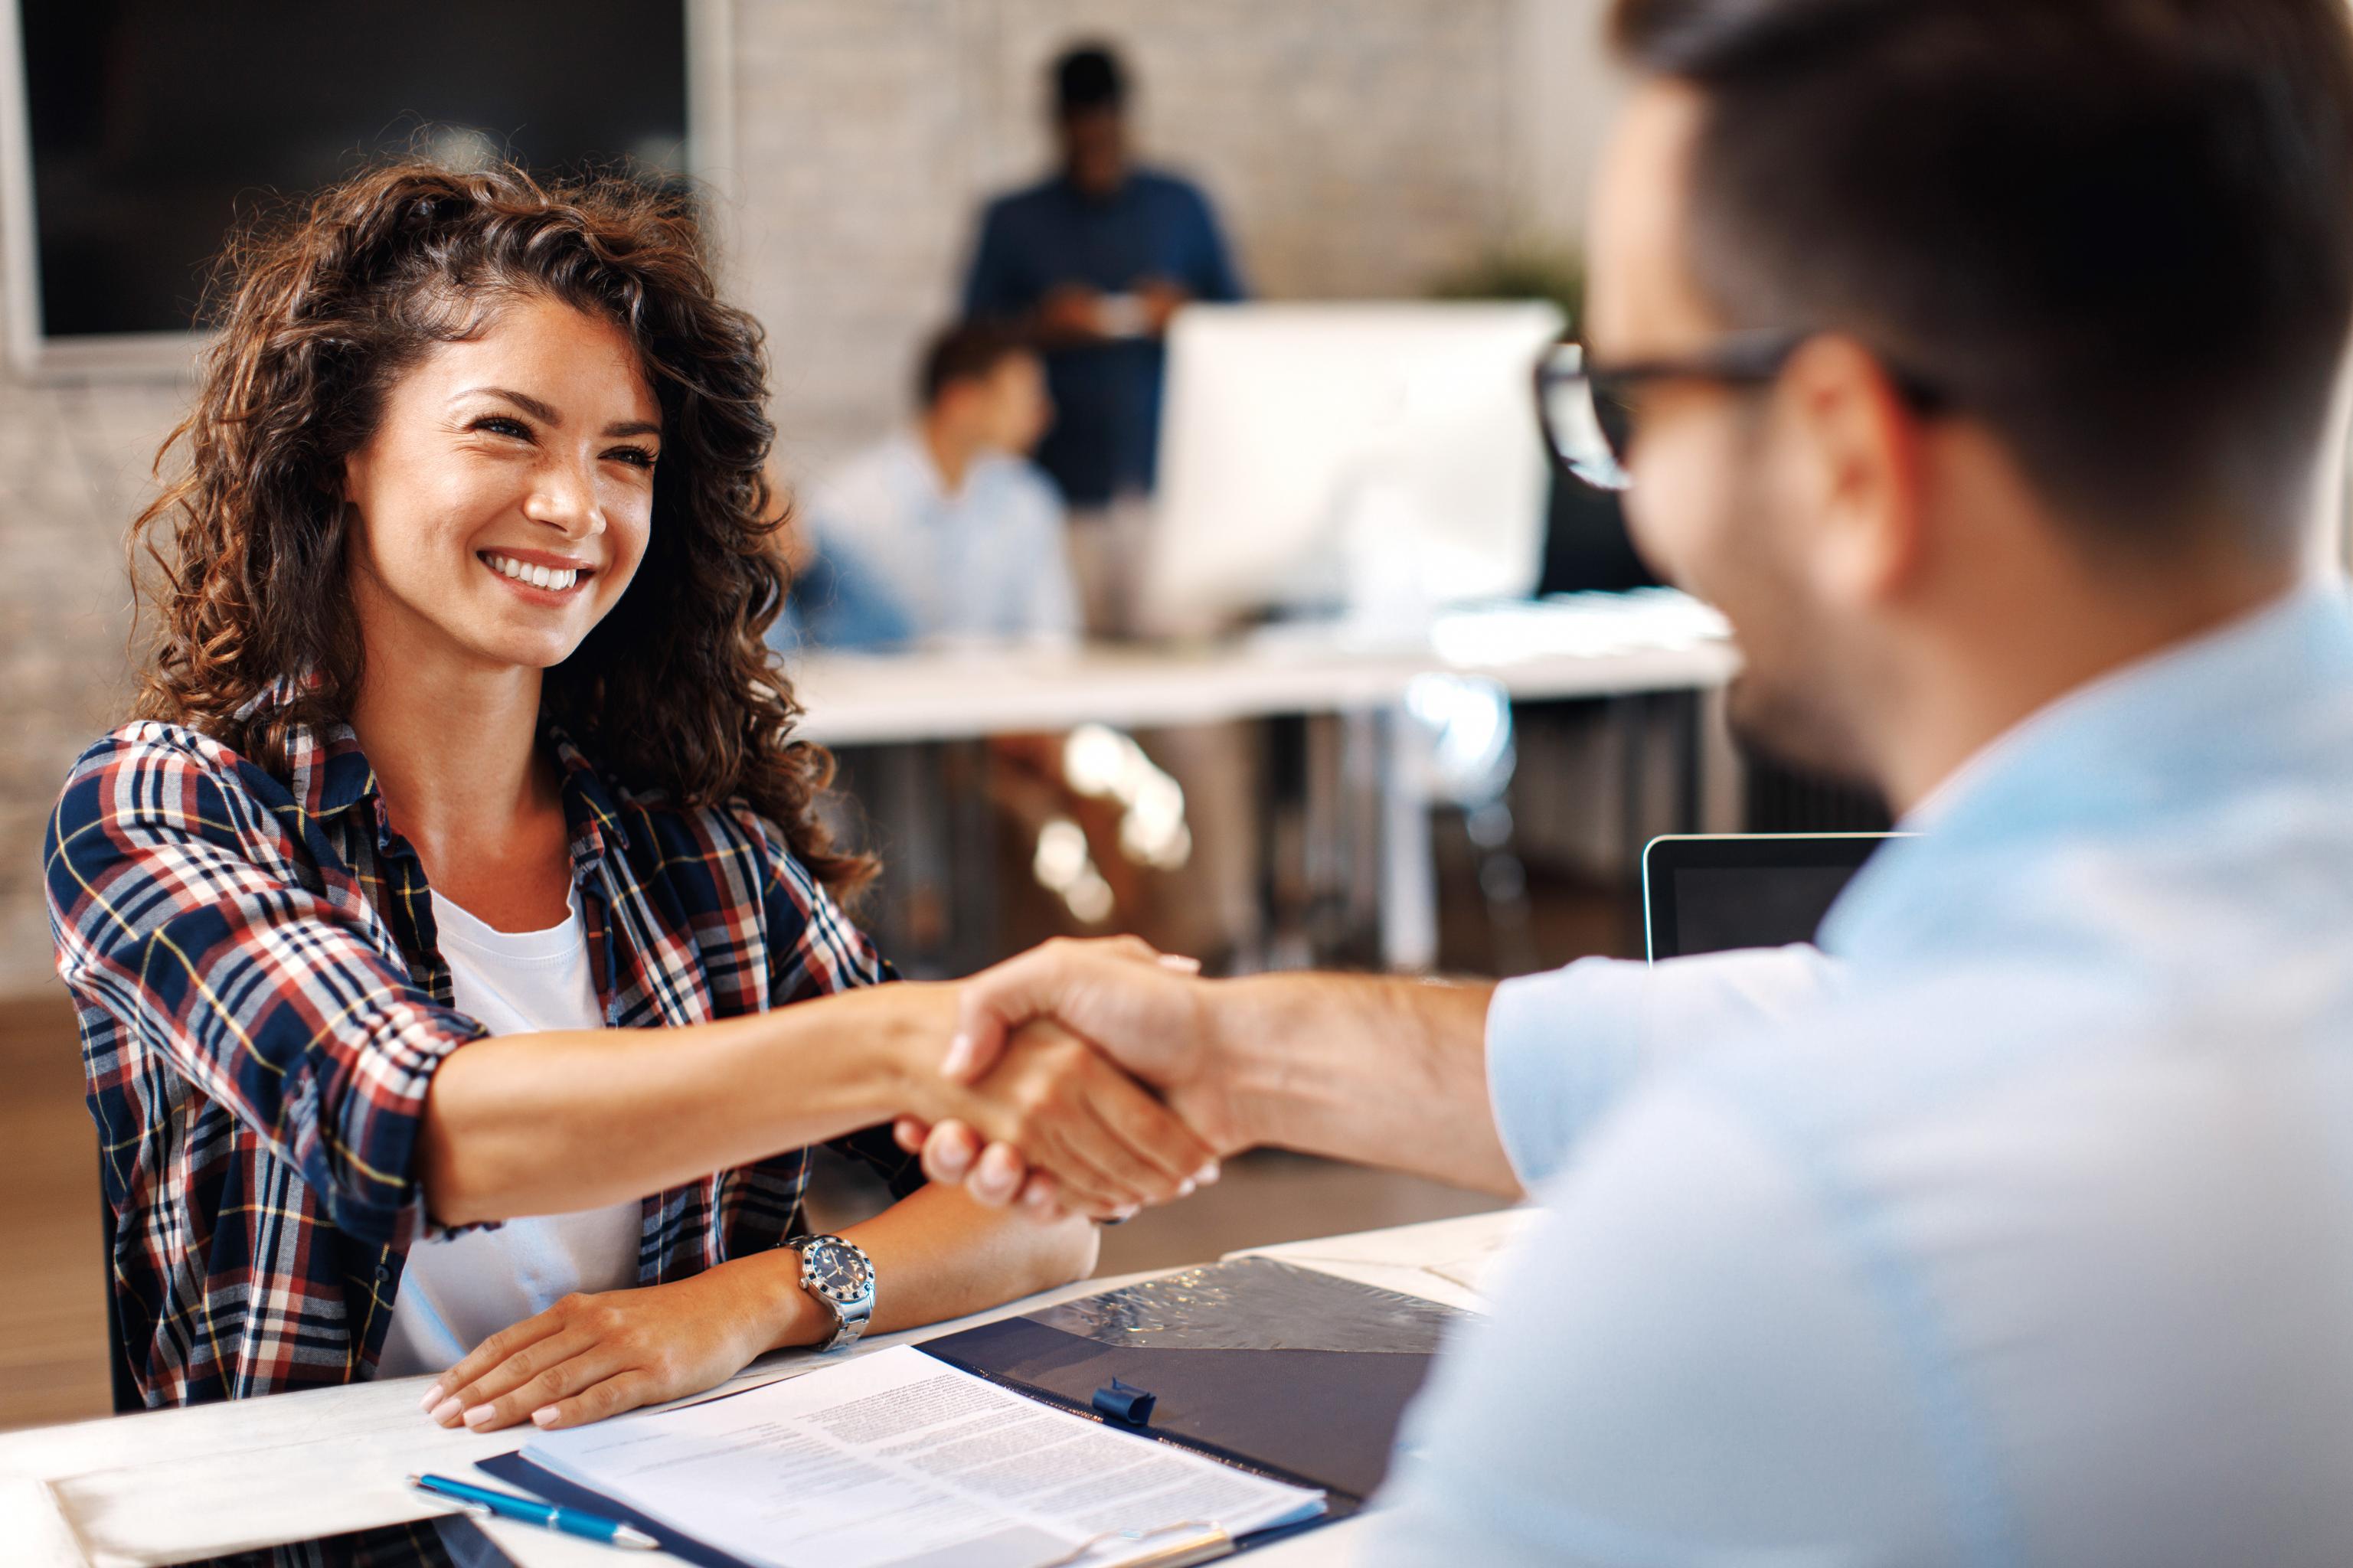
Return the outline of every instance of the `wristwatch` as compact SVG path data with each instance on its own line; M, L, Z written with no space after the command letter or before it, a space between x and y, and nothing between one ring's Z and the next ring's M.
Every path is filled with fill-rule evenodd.
M828 1352L852 1343L862 1334L871 1318L875 1296L875 1276L871 1258L860 1247L838 1236L818 1234L793 1243L802 1261L800 1282L806 1290L832 1313L836 1327L832 1337L818 1349Z

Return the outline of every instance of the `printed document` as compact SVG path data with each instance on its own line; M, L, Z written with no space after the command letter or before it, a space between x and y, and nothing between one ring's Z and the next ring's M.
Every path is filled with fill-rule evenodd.
M766 1568L1030 1568L1066 1563L1105 1568L1166 1549L1182 1526L1218 1525L1232 1536L1316 1516L1324 1494L1279 1483L1015 1394L904 1345L717 1401L533 1436L522 1456L568 1480L617 1500L737 1559Z

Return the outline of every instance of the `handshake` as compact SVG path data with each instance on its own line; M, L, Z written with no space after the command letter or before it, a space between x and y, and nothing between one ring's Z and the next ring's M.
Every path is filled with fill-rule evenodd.
M1238 1120L1227 1076L1218 1068L1210 984L1198 979L1197 961L1160 954L1138 938L1054 941L969 978L956 989L955 1033L934 1084L919 1086L913 1100L924 1114L901 1116L892 1129L902 1149L919 1154L933 1182L963 1185L976 1200L992 1207L1018 1204L1043 1220L1071 1213L1113 1220L1185 1195L1217 1179L1219 1159L1253 1142Z
M1042 1219L1071 1212L1108 1220L1187 1194L1216 1177L1220 1158L1262 1143L1395 1169L1509 1196L1521 1191L1495 1128L1486 1078L1483 1025L1493 985L1382 977L1293 974L1204 981L1193 961L1162 955L1135 937L1052 942L969 978L953 992L953 1040L942 1058L934 1032L893 1133L934 1183L959 1184L991 1207L1018 1203Z

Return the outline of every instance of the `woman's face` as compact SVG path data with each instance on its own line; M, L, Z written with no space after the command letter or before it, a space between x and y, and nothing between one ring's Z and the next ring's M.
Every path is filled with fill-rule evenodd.
M349 554L353 595L372 657L426 658L450 650L480 666L548 668L564 660L618 599L645 552L660 438L659 405L631 345L617 328L559 302L526 297L504 304L477 338L438 346L389 390L377 431L346 463L346 498L355 509Z

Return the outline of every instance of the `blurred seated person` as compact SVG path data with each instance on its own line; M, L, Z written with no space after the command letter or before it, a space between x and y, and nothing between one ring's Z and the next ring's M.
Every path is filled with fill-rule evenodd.
M1245 292L1209 203L1190 181L1131 162L1126 119L1127 73L1109 48L1092 45L1070 49L1052 67L1051 112L1061 167L1044 182L996 198L983 216L963 299L967 318L1009 321L1030 331L1041 346L1056 414L1037 455L1073 510L1072 541L1092 631L1116 634L1127 631L1127 559L1136 527L1110 527L1115 506L1126 512L1154 487L1165 353L1161 338L1174 312L1188 300L1237 301Z
M1028 459L1052 413L1040 360L1019 335L1002 326L964 323L940 332L922 357L916 421L855 456L811 489L795 543L804 556L794 594L801 637L825 646L871 648L944 640L1064 640L1076 635L1078 616L1065 550L1063 504L1050 480Z

